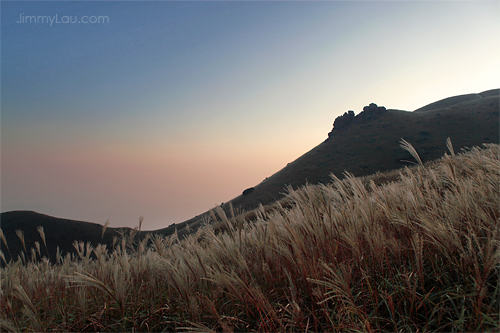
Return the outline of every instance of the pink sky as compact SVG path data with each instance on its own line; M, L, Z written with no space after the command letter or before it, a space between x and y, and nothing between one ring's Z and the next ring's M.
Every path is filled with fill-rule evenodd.
M58 217L101 223L109 219L112 226L136 227L140 215L145 217L143 229L154 230L187 220L237 196L245 189L259 183L325 140L335 118L349 110L359 111L371 102L393 109L412 110L443 98L500 87L499 2L316 1L305 1L123 2L33 2L2 2L1 211L30 210ZM16 23L21 15L52 15L61 14L108 16L109 23L89 25L81 24L57 25Z

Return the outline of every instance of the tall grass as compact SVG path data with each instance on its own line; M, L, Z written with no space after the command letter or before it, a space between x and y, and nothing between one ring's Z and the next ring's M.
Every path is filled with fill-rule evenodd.
M498 145L488 145L483 149L476 148L456 155L449 143L451 154L434 163L406 168L392 174L360 178L347 174L344 181L332 176L332 184L309 185L297 190L290 189L286 200L271 207L261 207L253 213L251 222L238 213L228 217L220 207L214 210L211 222L181 241L176 234L165 238L157 235L138 241L133 233L116 240L113 252L100 245L95 248L81 243L74 244L78 255L59 256L55 265L47 259L9 261L1 274L0 326L2 330L13 331L223 331L299 331L499 331L499 295L500 254L499 225L499 192L500 166Z

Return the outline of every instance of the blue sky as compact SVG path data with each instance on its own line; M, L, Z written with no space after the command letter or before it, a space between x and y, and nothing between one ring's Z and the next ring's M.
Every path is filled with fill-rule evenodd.
M113 226L135 226L139 216L145 216L145 229L155 229L188 219L240 194L243 189L255 185L324 140L337 116L351 109L357 112L372 102L394 109L412 110L442 98L500 87L500 7L499 2L340 2L273 2L267 1L173 2L163 1L19 2L1 1L1 48L1 194L2 212L20 209L32 210L55 216L104 223L108 218ZM108 17L104 23L25 23L29 16L54 17L60 22L67 16L77 21L85 17Z

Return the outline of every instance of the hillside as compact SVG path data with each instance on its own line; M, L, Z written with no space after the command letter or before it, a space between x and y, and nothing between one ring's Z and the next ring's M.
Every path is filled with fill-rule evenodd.
M99 332L354 332L500 332L500 288L499 189L500 173L499 144L490 144L458 154L448 141L449 154L429 163L373 176L336 179L326 185L308 185L292 191L286 196L287 204L259 213L256 219L245 221L239 216L230 219L217 207L217 222L204 226L184 239L179 239L176 234L165 237L154 235L133 247L129 241L120 242L111 250L101 246L80 251L81 256L61 258L55 266L45 261L9 262L3 270L0 282L0 330L10 332ZM393 180L378 186L375 178L381 176ZM418 159L412 146L402 145Z
M446 150L445 140L450 137L456 150L465 147L480 146L484 143L499 143L499 88L476 94L470 94L451 97L435 102L411 112L389 109L375 119L359 124L354 124L348 128L337 131L333 130L329 138L282 169L253 187L253 191L245 195L241 195L224 204L223 208L227 213L230 203L234 207L247 211L257 208L260 204L267 205L283 197L287 184L297 188L305 184L326 183L330 181L330 172L343 179L344 170L358 176L363 176L399 168L409 164L408 160L413 161L409 153L400 148L399 143L401 137L414 146L424 162L436 159L442 156ZM158 230L161 234L170 234L176 229L183 235L186 224L195 230L210 213L206 212L183 223Z
M450 137L456 150L465 147L480 146L484 143L499 143L499 88L483 92L451 97L435 102L411 112L389 109L373 118L356 116L361 121L353 121L348 127L334 128L325 141L261 182L253 186L251 190L225 203L222 207L228 215L230 204L239 211L251 211L260 205L268 205L284 197L287 184L297 188L305 184L329 183L331 172L342 179L345 170L356 176L363 176L403 167L413 160L409 153L399 147L401 137L414 146L424 162L436 159L442 156L446 150L445 140ZM37 226L43 226L47 237L47 246L53 259L57 245L63 253L74 252L73 241L78 240L95 244L104 242L109 245L120 229L108 228L101 240L102 226L94 223L61 219L33 212L19 211L0 214L1 226L14 258L21 252L22 245L15 233L17 229L23 229L27 247L31 247L38 240L42 246L40 236L36 230ZM187 221L151 232L169 236L177 229L180 236L184 236L196 230L206 221L210 219L210 212L206 212ZM8 252L2 242L2 252ZM140 232L139 236L143 238L146 232Z

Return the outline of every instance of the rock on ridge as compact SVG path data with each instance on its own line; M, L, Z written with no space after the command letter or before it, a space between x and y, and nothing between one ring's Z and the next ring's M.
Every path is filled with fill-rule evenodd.
M377 116L386 112L386 108L382 106L378 106L374 102L369 105L364 107L362 112L360 112L356 117L354 111L350 110L342 115L336 118L333 124L333 129L328 135L330 138L334 132L347 129L354 124L358 124L365 123L373 119L377 118Z

